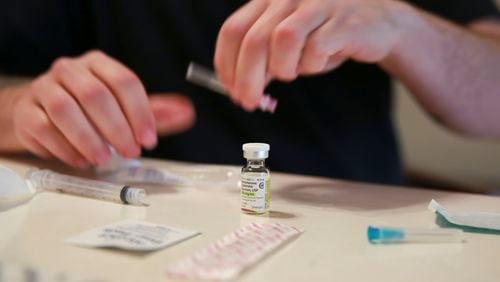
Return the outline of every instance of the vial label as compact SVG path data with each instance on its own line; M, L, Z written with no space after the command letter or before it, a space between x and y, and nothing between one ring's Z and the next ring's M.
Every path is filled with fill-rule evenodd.
M241 211L248 213L262 214L267 212L269 208L270 198L270 175L267 173L242 173L241 194Z

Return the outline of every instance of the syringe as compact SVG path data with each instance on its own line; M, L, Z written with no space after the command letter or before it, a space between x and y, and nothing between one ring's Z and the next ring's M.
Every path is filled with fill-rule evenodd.
M46 169L41 170L32 170L27 173L27 178L35 188L38 191L46 191L59 192L98 199L120 203L135 205L144 205L143 200L146 194L144 189L127 186L101 181L93 180L57 173Z
M402 243L458 243L463 242L464 236L463 231L459 229L415 228L389 227L377 227L369 226L367 232L369 242L373 244Z
M224 88L214 73L210 70L202 66L195 63L191 62L188 67L186 78L189 81L201 86L205 87L218 93L227 96L229 95ZM259 105L259 109L266 112L274 113L277 107L278 101L266 93L261 99Z

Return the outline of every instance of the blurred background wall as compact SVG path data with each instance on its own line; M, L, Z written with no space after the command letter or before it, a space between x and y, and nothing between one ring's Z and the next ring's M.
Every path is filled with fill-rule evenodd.
M500 141L495 142L491 141L466 138L455 134L435 123L417 104L413 98L401 84L395 81L396 95L395 120L401 139L401 146L409 176L413 178L414 185L447 187L464 190L500 194ZM500 8L500 0L496 0L498 4ZM474 5L473 0L470 5Z
M396 92L395 122L401 139L401 146L408 175L416 186L431 186L439 188L447 188L467 191L493 193L500 191L500 141L489 141L466 138L449 131L435 122L419 107L414 99L401 84L395 82Z

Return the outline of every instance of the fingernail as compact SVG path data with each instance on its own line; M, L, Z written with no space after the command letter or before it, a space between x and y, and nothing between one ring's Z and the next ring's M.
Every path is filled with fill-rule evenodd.
M102 150L101 151L95 158L96 163L97 165L101 165L107 163L109 160L111 156L111 155L108 148Z
M129 147L128 147L124 155L127 158L136 158L140 156L141 151L139 147L139 146L134 145Z
M258 103L256 103L252 101L243 101L241 104L242 107L245 111L250 112L254 112L257 108L259 106Z
M76 166L79 170L80 169L84 170L89 168L90 166L90 162L89 164L86 160L82 159L80 159L76 161Z
M150 128L145 130L144 130L141 137L141 142L144 147L148 149L150 149L154 148L157 144L157 138L156 131Z

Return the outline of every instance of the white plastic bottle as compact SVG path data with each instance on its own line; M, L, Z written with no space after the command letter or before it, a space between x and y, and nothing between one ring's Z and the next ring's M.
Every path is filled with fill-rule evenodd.
M270 172L265 164L270 148L269 144L261 143L247 143L243 145L244 158L247 160L246 166L242 168L241 177L241 211L248 214L264 214L269 211L270 203Z

